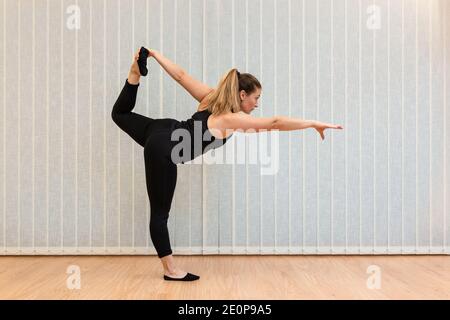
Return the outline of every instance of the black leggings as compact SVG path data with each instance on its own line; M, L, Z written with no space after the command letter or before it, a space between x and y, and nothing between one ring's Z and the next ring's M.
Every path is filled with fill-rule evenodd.
M167 225L168 218L177 178L177 168L176 164L172 162L170 157L172 145L170 138L176 119L153 119L131 112L135 105L137 92L139 84L133 85L126 80L125 84L114 106L111 114L113 121L135 141L144 148L144 153L145 169L147 190L150 202L151 213L150 214L150 234L159 258L172 254Z

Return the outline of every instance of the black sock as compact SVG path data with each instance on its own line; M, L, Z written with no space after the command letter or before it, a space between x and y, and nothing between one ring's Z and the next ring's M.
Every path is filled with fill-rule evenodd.
M146 48L142 47L140 48L139 57L137 61L139 68L140 73L142 76L146 76L148 72L147 65L147 60L149 52Z
M181 281L191 281L198 280L200 277L196 275L189 273L188 272L184 278L174 278L164 275L164 280Z

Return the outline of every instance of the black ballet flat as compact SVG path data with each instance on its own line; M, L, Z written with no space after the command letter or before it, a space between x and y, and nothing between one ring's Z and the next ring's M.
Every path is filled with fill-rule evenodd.
M164 280L175 281L191 281L198 280L200 277L196 275L189 273L188 272L184 278L173 278L166 275L164 275Z
M139 53L139 57L137 61L139 68L140 73L142 76L146 76L148 72L147 65L147 60L149 53L149 52L146 48L142 47L141 46Z

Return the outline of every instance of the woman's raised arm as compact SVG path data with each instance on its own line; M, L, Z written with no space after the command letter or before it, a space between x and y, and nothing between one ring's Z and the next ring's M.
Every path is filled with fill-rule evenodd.
M181 67L174 63L170 60L157 51L153 49L148 49L149 51L149 56L151 56L155 58L155 59L164 69L174 80L178 81L181 77L181 75L186 72L181 68Z
M195 98L200 103L206 95L213 90L213 89L189 75L185 70L165 57L157 51L149 48L150 56L154 57L157 61L171 77L179 83L182 87L188 91L191 96Z

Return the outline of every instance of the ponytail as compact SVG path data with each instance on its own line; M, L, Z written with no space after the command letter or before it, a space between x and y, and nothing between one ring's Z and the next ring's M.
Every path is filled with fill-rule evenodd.
M231 112L235 113L240 111L240 105L241 101L239 96L240 90L245 90L249 94L254 91L256 87L261 88L261 84L259 82L253 75L246 73L242 74L235 68L228 71L221 79L216 89L207 95L204 100L203 104L207 104L208 111L215 115L227 112Z

